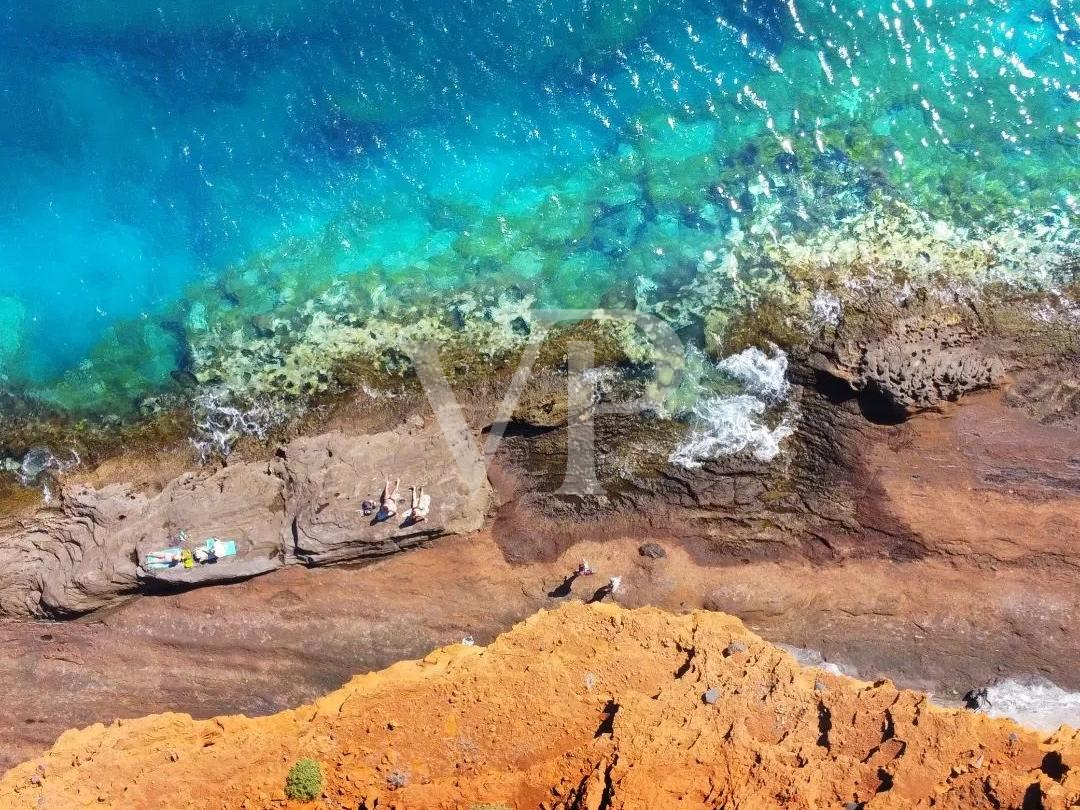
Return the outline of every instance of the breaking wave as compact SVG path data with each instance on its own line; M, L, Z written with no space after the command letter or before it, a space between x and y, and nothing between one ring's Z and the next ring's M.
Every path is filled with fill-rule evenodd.
M789 364L787 355L774 344L771 357L757 347L750 347L737 354L729 356L718 363L718 368L743 384L748 392L771 403L778 403L786 398L790 390L787 374Z
M782 442L795 432L792 407L783 407L791 387L787 380L788 358L782 350L773 345L771 356L754 346L719 361L714 369L741 386L742 392L729 394L707 394L704 389L694 405L681 415L689 420L691 428L684 440L669 456L669 462L691 469L699 467L708 460L745 453L762 462L770 462L780 454Z

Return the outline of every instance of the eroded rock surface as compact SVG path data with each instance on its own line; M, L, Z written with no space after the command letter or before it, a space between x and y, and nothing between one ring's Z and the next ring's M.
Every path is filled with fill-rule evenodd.
M948 305L915 301L901 308L893 302L871 299L862 309L841 323L835 333L815 346L809 361L810 367L847 382L854 392L865 395L869 403L878 405L880 417L901 419L913 413L953 402L972 391L991 387L1003 379L1006 369L1005 362L986 345L987 329L971 306L960 303Z
M981 410L987 436L995 419L1015 432L1013 449L1030 463L1010 463L1006 450L994 451L996 472L962 485L1012 501L1010 515L1026 528L1028 511L1044 513L1055 526L1054 536L1077 536L1080 514L1073 490L1077 453L1058 449L1080 447L1080 420L1071 391L1080 389L1080 345L1074 328L1033 318L1030 301L980 302L922 294L900 301L877 294L849 303L840 322L815 342L791 349L792 408L798 429L781 457L764 464L745 454L716 458L690 470L667 462L681 434L669 423L616 414L596 417L597 472L605 497L581 498L559 494L566 466L567 427L531 422L537 405L519 413L520 424L501 447L492 476L503 502L493 529L511 560L551 558L582 537L661 530L694 543L702 560L730 564L752 559L807 559L821 563L864 555L906 560L936 555L953 556L956 550L939 541L934 520L909 520L884 498L880 448L893 448L935 420L961 413L967 397L1005 387L998 417ZM1012 563L1040 565L1047 560L1021 550L1041 545L1040 536L1023 529L1014 533ZM956 478L941 483L957 490L955 506L947 497L940 503L960 520L962 509L980 509L979 497L961 496ZM1057 543L1056 554L1072 568L1080 557L1075 543ZM967 552L987 563L995 556L970 543ZM936 453L949 464L958 446L956 441ZM1038 499L1013 497L1024 486L1039 489ZM977 525L982 516L973 512L966 522ZM1048 528L1040 517L1032 527Z
M469 490L437 428L418 423L369 436L328 435L297 439L281 449L273 462L241 461L215 471L184 474L166 483L158 492L136 491L132 486L110 485L99 489L77 484L64 487L57 505L0 528L0 615L59 618L86 613L141 592L230 581L265 573L290 563L316 565L378 557L441 535L480 529L488 508L488 489ZM189 544L199 545L207 536L236 541L238 554L212 564L154 570L143 565L147 553L174 546L182 529ZM384 474L402 478L397 518L377 523L360 513L363 500L380 498ZM411 485L425 485L433 500L428 521L411 526L403 522Z
M489 504L487 487L473 493L463 479L440 430L383 433L356 437L336 433L295 440L282 452L281 475L287 484L287 512L293 516L293 555L306 564L345 562L394 553L439 536L480 530ZM401 505L398 515L382 524L375 521L375 516L361 516L364 500L378 501L386 475L403 480L398 494ZM409 524L404 517L410 496L409 486L425 486L425 492L433 496L431 511L427 521Z
M1049 737L966 711L935 708L923 694L898 690L888 681L865 683L797 665L790 656L749 632L733 617L710 612L675 616L653 609L627 611L616 607L575 605L534 616L485 648L457 645L355 680L311 705L256 720L238 716L199 721L174 713L65 733L46 755L12 769L0 783L0 803L9 808L152 806L168 795L170 808L243 808L286 804L283 791L287 770L300 757L315 758L325 776L321 804L332 808L509 806L550 808L785 807L945 808L1070 807L1080 799L1080 735L1065 727Z

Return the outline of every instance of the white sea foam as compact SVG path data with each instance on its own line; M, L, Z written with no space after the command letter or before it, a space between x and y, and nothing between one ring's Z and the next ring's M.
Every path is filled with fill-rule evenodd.
M987 687L987 704L983 710L990 716L1009 718L1025 726L1047 732L1053 731L1063 724L1080 729L1080 693L1070 692L1039 676L1012 678L1003 680Z
M769 462L779 456L782 441L794 433L792 414L789 410L778 416L774 412L785 400L791 388L786 378L788 360L783 351L774 346L771 356L753 346L716 364L716 369L739 382L744 387L744 393L729 395L711 395L704 392L683 417L688 418L692 426L688 435L669 457L669 462L688 468L696 468L710 459L747 452L760 462Z
M235 404L228 392L222 389L206 389L195 398L192 409L194 434L191 440L203 461L215 455L227 458L235 443L243 436L253 436L264 441L273 428L282 424L296 412L279 403L244 405Z
M749 393L774 403L784 400L791 389L786 377L789 364L787 355L774 344L771 357L756 347L750 347L737 354L725 358L716 365L719 369L743 383Z
M809 325L812 329L820 330L826 327L834 327L838 325L843 313L843 307L840 298L827 290L822 289L817 291L810 301Z
M822 653L814 649L798 647L785 644L776 644L776 646L788 652L801 666L816 668L832 674L859 677L856 669L848 665L827 660Z
M767 462L773 460L781 451L780 443L795 431L785 418L775 427L770 427L765 418L767 403L753 396L744 394L727 397L714 397L705 400L693 408L694 427L684 441L669 457L670 462L689 468L699 467L706 460L748 451L757 461Z

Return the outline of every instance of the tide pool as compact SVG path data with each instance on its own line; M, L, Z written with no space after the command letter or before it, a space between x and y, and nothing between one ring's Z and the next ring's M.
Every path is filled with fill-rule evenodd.
M122 415L194 378L202 386L250 386L259 373L252 358L285 368L289 340L331 341L329 356L345 356L378 341L367 318L410 302L436 309L465 293L506 306L639 307L708 289L723 297L754 282L753 269L726 262L739 239L761 242L830 227L885 196L958 232L982 236L1019 225L1068 228L1077 215L1080 7L1078 0L783 0L681 0L514 0L453 3L283 0L233 3L6 0L0 30L0 376L4 390L78 415ZM303 394L281 375L282 395Z

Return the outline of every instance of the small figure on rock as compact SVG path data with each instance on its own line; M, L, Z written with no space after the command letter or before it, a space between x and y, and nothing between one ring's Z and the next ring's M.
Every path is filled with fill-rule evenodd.
M984 711L993 706L988 695L988 690L985 686L972 689L963 696L964 707L973 711Z
M590 603L597 603L602 601L610 595L613 599L615 594L619 589L621 585L621 576L612 576L607 584L598 589L588 601Z
M397 514L396 493L401 479L396 479L392 487L387 476L385 480L385 484L380 499L380 507L378 512L375 517L376 522L386 521Z
M587 576L592 576L594 572L589 565L588 561L583 559L575 570L565 577L561 583L548 593L548 596L552 598L561 598L571 595L573 584L578 577Z
M405 514L405 523L411 525L426 521L430 509L431 499L430 495L424 493L424 489L421 485L419 488L414 487L410 487L411 495L411 503L410 507Z

